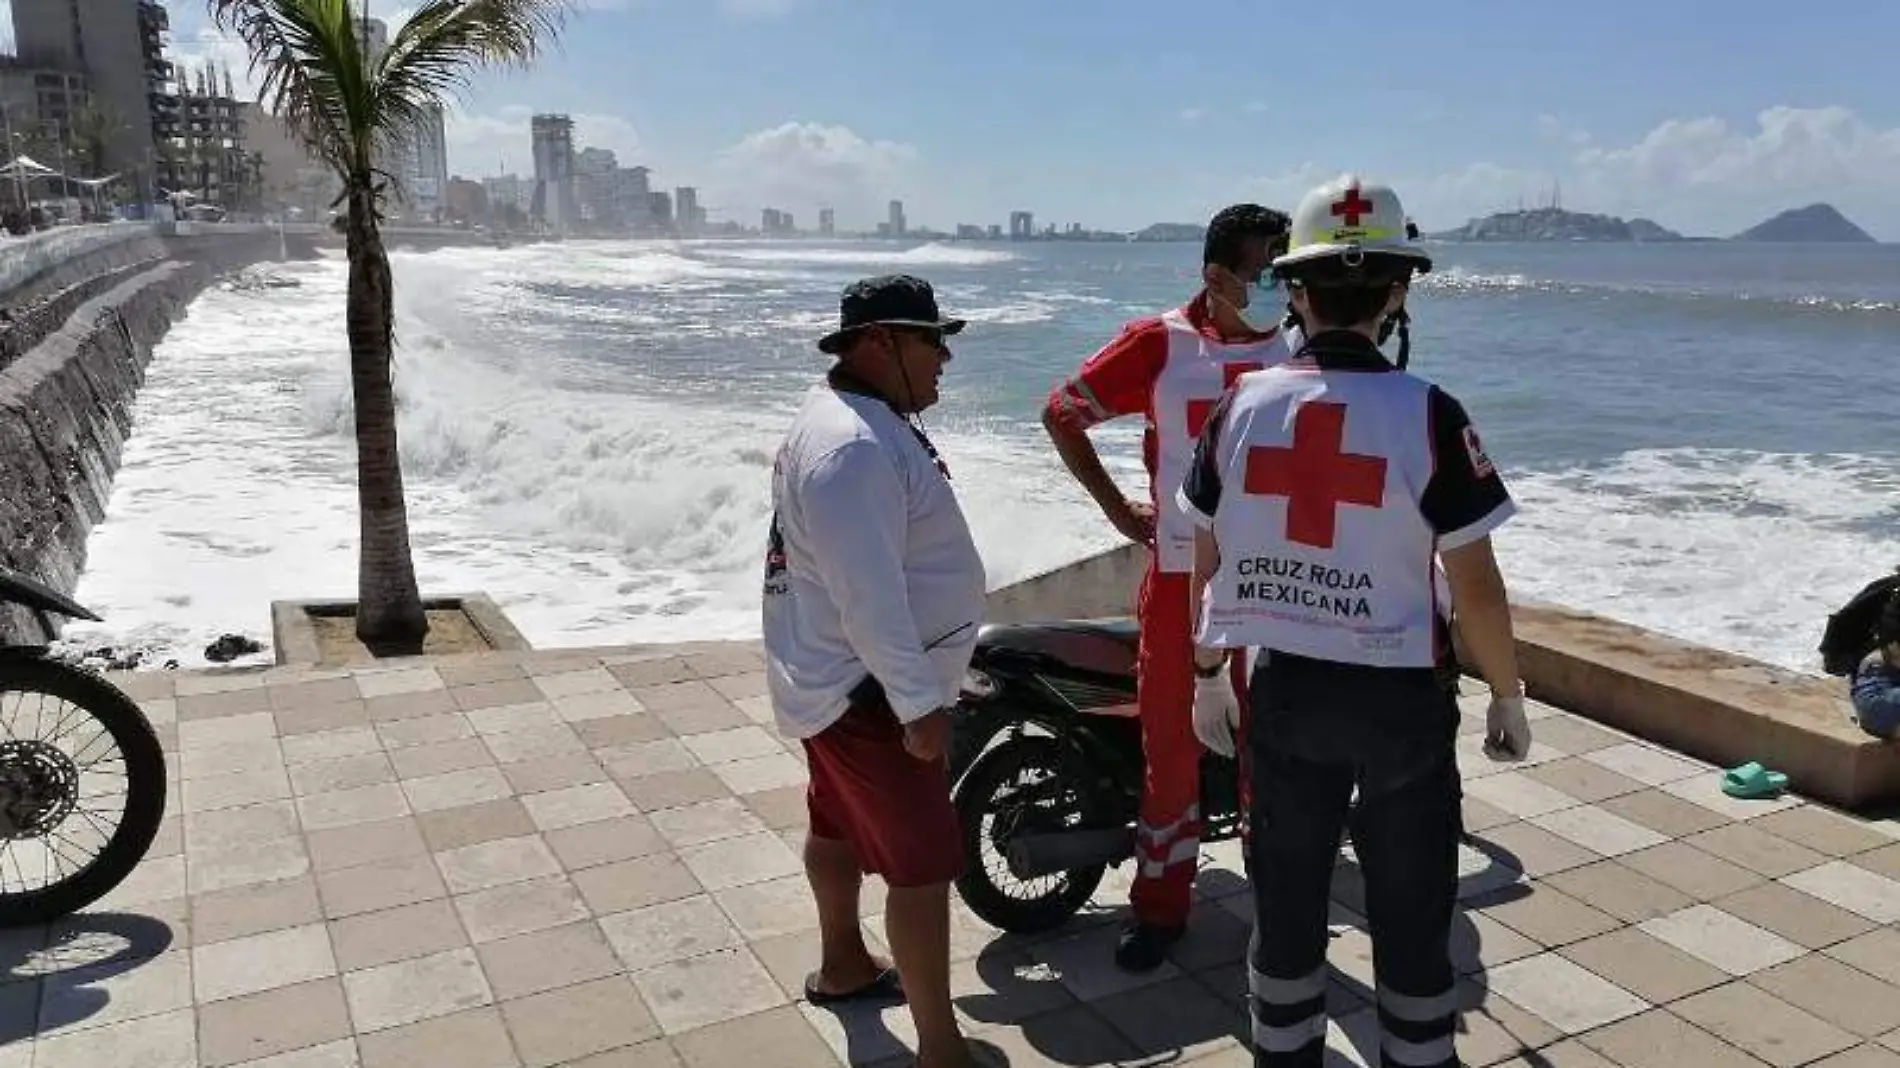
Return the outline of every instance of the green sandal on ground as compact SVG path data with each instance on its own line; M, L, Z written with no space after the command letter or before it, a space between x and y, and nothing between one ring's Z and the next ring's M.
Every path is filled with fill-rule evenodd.
M1759 763L1752 761L1726 771L1723 776L1722 787L1724 794L1741 799L1764 799L1776 797L1786 789L1788 780L1785 774L1767 769Z

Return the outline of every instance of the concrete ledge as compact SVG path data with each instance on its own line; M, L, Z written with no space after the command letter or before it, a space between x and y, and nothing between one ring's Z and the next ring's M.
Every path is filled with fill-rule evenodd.
M1843 808L1863 809L1900 799L1900 746L1866 735L1850 720L1844 681L1790 672L1740 656L1688 643L1631 625L1552 605L1516 604L1513 609L1521 671L1534 698L1724 767L1753 759L1788 775L1793 790Z
M353 616L357 602L353 600L311 600L307 601L272 601L271 616L274 658L277 665L317 664L322 658L316 630L310 621L312 617ZM492 650L507 652L531 652L533 647L492 598L482 592L424 597L424 611L460 611Z
M1147 552L1143 547L1129 543L990 591L986 599L986 622L1011 623L1044 620L1083 619L1132 615L1147 562Z
M1753 759L1788 775L1793 790L1843 808L1860 809L1900 800L1900 746L1865 735L1851 720L1842 680L1800 674L1598 616L1546 604L1519 603L1512 606L1521 672L1533 698L1726 768ZM989 592L986 616L991 623L1130 615L1147 561L1146 551L1128 544Z

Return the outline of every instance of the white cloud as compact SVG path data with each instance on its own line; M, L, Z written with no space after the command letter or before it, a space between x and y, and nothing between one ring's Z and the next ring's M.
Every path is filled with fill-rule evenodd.
M1723 235L1736 232L1777 211L1818 201L1830 202L1869 229L1891 234L1900 223L1900 128L1876 126L1845 107L1798 108L1782 106L1761 111L1751 128L1738 128L1717 117L1667 119L1628 145L1606 145L1557 116L1539 116L1536 131L1560 152L1547 169L1478 161L1450 171L1369 175L1392 184L1427 231L1454 227L1471 217L1545 201L1560 185L1565 208L1647 218L1690 234ZM1252 181L1249 193L1291 204L1309 188L1339 172L1310 162L1292 171Z
M836 207L841 225L858 225L881 216L885 200L902 196L906 176L918 153L911 145L888 141L868 141L849 128L810 122L790 122L755 132L720 152L714 161L708 186L728 217L743 219L766 205L791 210L796 215L812 212L822 204Z
M1733 129L1721 118L1671 119L1659 125L1634 144L1620 148L1588 148L1577 156L1578 165L1611 181L1650 187L1705 186L1753 190L1790 190L1823 199L1831 190L1900 185L1900 128L1877 128L1846 107L1797 108L1777 105L1758 114L1754 131Z
M512 104L495 112L472 114L452 106L445 121L450 171L468 178L496 174L503 168L524 176L533 173L531 119L538 109ZM634 127L622 117L601 113L573 113L575 150L593 146L614 151L621 166L644 164L641 141Z
M1203 109L1196 107L1182 108L1177 116L1182 122L1191 125L1199 122L1203 117L1205 113Z
M1270 110L1269 106L1265 101L1255 100L1245 104L1244 111L1249 114L1261 114Z

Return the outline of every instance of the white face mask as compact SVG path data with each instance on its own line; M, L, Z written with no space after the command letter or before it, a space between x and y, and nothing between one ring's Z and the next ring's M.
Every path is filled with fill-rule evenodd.
M1264 274L1261 279L1247 289L1248 305L1238 310L1240 317L1249 329L1257 333L1268 333L1278 328L1285 315L1285 301L1280 295L1281 286L1278 278Z

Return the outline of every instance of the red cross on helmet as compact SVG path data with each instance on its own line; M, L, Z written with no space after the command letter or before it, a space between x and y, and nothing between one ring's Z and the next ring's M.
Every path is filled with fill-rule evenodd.
M1431 270L1431 257L1413 239L1413 228L1396 193L1389 186L1364 180L1349 172L1308 192L1292 214L1288 251L1273 261L1274 273L1284 275L1300 264L1329 259L1343 259L1347 266L1354 266L1369 253L1404 258L1419 272Z

